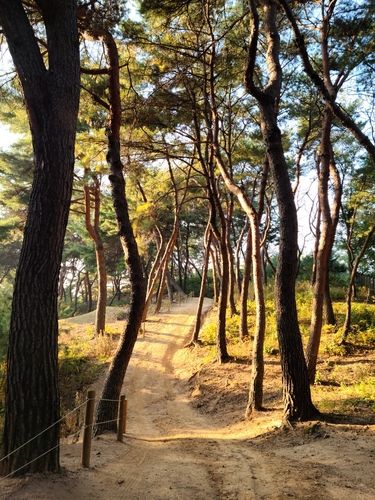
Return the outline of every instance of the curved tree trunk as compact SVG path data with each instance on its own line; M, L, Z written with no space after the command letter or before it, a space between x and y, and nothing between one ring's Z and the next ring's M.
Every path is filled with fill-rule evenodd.
M205 232L205 254L203 268L201 283L200 291L194 327L191 339L189 343L184 347L189 347L195 345L198 341L199 334L201 326L203 306L205 294L208 272L209 258L210 254L211 236L210 225L208 222Z
M91 285L89 274L87 270L85 273L85 284L87 292L87 311L88 313L92 311L92 283Z
M229 273L228 295L228 299L229 313L231 317L237 314L235 299L235 278L234 261L232 249L230 242L231 242L230 228L232 223L233 213L233 195L230 191L227 213L226 222L226 237L228 257Z
M226 313L228 300L229 286L229 261L227 249L227 245L224 241L220 241L221 265L221 284L218 305L218 315L216 339L217 353L217 359L219 363L224 363L230 360L227 349L226 338Z
M339 217L339 212L341 204L342 188L340 178L334 163L334 156L330 138L333 118L333 114L327 106L322 122L322 133L318 190L322 227L320 233L319 243L316 258L316 266L312 315L309 340L306 350L306 357L310 383L314 383L323 321L323 308L326 295L329 294L328 278L329 274L329 262L334 242L335 235ZM331 171L335 188L335 194L332 209L330 209L329 200L328 184L330 171Z
M251 216L250 220L252 236L252 256L253 278L256 309L256 322L254 334L252 361L252 370L249 391L249 396L246 414L248 416L255 410L262 410L263 394L264 362L264 353L263 355L266 324L264 293L262 279L262 268L260 246L259 217L254 211Z
M109 78L110 113L107 135L108 139L108 148L107 159L110 170L109 178L112 190L112 196L120 239L126 256L127 265L130 273L131 291L131 297L128 321L109 369L101 397L96 410L95 435L99 434L106 430L116 430L116 423L119 399L125 374L129 363L141 324L146 294L146 285L141 261L129 216L128 205L125 192L125 182L120 154L120 141L121 109L119 79L119 63L116 43L110 33L105 33L100 36L106 46L109 62L108 74Z
M266 0L262 3L264 16L263 29L267 38L268 48L266 59L270 79L264 90L256 87L253 80L258 43L259 29L259 18L255 1L249 0L252 18L252 30L249 48L249 55L245 78L247 89L258 101L260 112L262 133L278 203L280 224L280 238L278 264L275 281L275 299L277 326L283 378L284 417L289 420L307 420L318 413L312 403L308 376L299 328L295 295L295 285L297 265L297 241L298 229L296 209L291 185L282 145L281 134L277 124L277 106L280 96L282 74L279 60L280 42L277 25L277 5L271 0Z
M217 306L218 300L219 291L218 282L218 266L216 254L216 250L211 248L210 250L209 250L212 263L212 269L213 289L214 294L213 299L213 304Z
M178 195L180 190L177 186L175 181L170 159L167 154L167 159L171 181L173 186L175 206L175 213L172 233L163 255L160 261L160 265L156 268L154 276L152 281L149 285L147 291L146 302L143 317L143 321L145 321L155 285L161 274L164 268L166 273L167 262L172 254L174 247L176 243L179 231L179 216L181 209L181 207L187 194L190 176L190 170L186 179L186 184L180 200ZM165 280L165 274L162 282L160 282L161 293Z
M240 264L240 254L243 253L242 249L244 237L249 226L247 218L246 221L241 231L237 241L234 255L235 259L235 274L236 278L235 279L237 292L241 297L242 285L242 278ZM247 258L244 256L245 260Z
M235 185L229 176L224 165L219 150L216 154L217 162L222 176L228 189L237 196L242 208L248 216L250 221L251 241L251 253L253 272L253 282L256 306L256 322L254 334L252 365L252 371L249 394L249 400L246 414L250 415L253 410L259 410L262 408L264 367L263 354L263 350L265 334L265 310L264 295L262 277L261 248L259 224L259 217L247 196L242 189Z
M162 303L164 292L167 277L168 267L168 261L165 261L162 270L160 280L159 288L158 292L156 305L155 310L155 314L157 314L161 311Z
M85 223L87 231L94 242L97 268L98 282L98 297L96 309L95 330L96 335L103 334L105 330L107 299L107 276L103 241L100 234L99 222L100 210L100 191L98 179L95 176L94 181L94 186L91 190L86 182L84 186L85 206ZM93 213L94 211L93 224L91 221L91 192L93 192L93 198L94 204ZM85 173L87 176L87 171Z
M179 226L178 211L175 215L174 224L171 236L168 242L165 250L163 255L160 260L159 264L155 270L151 281L148 285L145 306L143 314L143 322L146 319L149 308L156 284L159 279L163 269L170 257L172 253L178 234Z
M161 232L158 227L156 227L155 234L155 240L157 244L157 253L149 274L147 282L147 288L145 305L143 315L142 321L145 321L147 316L153 293L154 288L156 284L157 279L156 274L160 268L160 263L162 259L162 253L164 246L164 240ZM159 242L158 239L157 234L159 237Z
M79 44L76 17L76 2L72 0L52 0L48 2L35 2L42 12L48 41L48 69L44 63L44 56L40 51L37 40L20 0L0 0L0 24L7 40L11 55L21 82L31 130L34 154L34 176L24 237L14 287L9 339L4 430L2 444L2 456L6 457L0 464L2 474L53 471L59 470L59 422L60 416L58 382L58 317L57 310L59 271L72 191L76 126L79 98Z
M240 324L239 335L241 340L245 339L249 335L248 328L248 320L247 322L248 315L247 311L248 293L249 286L250 280L251 269L252 255L252 237L251 228L249 227L247 236L246 245L244 267L242 283L241 289L240 304Z

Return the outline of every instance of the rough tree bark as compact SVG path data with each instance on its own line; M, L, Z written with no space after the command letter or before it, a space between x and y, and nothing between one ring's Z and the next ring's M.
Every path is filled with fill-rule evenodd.
M280 351L283 382L284 417L288 420L307 420L318 413L312 403L307 370L299 328L295 296L295 285L297 266L297 238L298 230L296 208L283 150L280 130L277 124L278 105L281 91L282 72L279 60L280 42L277 25L277 5L271 0L263 0L261 4L263 11L263 29L266 36L268 48L266 58L269 76L268 82L263 90L257 87L254 82L255 64L258 44L259 28L259 17L254 0L248 0L251 12L252 26L248 59L245 76L246 87L249 93L257 99L259 105L262 133L276 194L279 209L280 231L279 256L275 280L275 301L278 336Z
M211 236L212 238L210 225L209 221L206 227L204 238L205 252L200 291L194 327L191 339L188 344L185 345L185 347L190 347L195 345L198 341L202 320L202 316L203 306L207 282L209 259L210 254Z
M97 435L107 430L116 431L116 423L118 404L124 378L140 328L142 319L146 293L146 285L141 261L129 216L128 205L125 192L125 182L120 154L121 105L120 96L119 73L119 61L116 43L112 35L108 32L99 35L105 45L108 57L109 93L110 107L109 122L107 131L108 145L107 161L110 169L109 179L111 184L114 207L119 235L124 251L128 268L130 273L131 291L131 297L128 321L109 369L99 403L96 410L95 434Z
M5 457L0 464L3 474L49 471L59 471L59 425L53 425L60 419L58 383L58 323L57 306L59 271L72 191L74 159L74 149L79 97L79 43L76 19L76 0L34 1L43 18L48 50L48 69L21 0L0 0L0 20L21 84L31 130L34 154L34 176L23 243L15 282L11 317L7 371L5 417L2 452Z
M342 188L341 181L334 162L334 158L330 136L331 136L331 131L333 115L330 109L326 107L322 122L322 135L321 142L320 159L318 171L318 193L321 228L319 232L319 242L317 250L316 261L314 291L309 341L306 350L306 357L310 384L314 383L323 321L323 310L325 298L327 291L327 282L329 275L329 262L333 246L341 202ZM335 188L335 194L331 210L329 199L329 187L328 189L330 171L333 171L333 180Z
M320 155L318 165L318 195L320 219L322 224L316 258L315 278L310 335L306 351L306 356L309 378L311 385L315 380L316 368L323 321L323 309L328 297L329 289L327 282L329 275L329 262L334 242L342 196L342 183L336 167L331 139L331 132L334 115L328 103L326 103L322 119L322 133L320 147ZM345 81L346 75L336 78L335 84L332 83L330 73L330 59L328 51L328 38L330 23L336 2L331 2L323 17L320 33L321 41L322 69L323 79L332 99L335 100L339 89ZM329 184L330 172L335 189L335 193L331 210L329 196Z
M249 227L247 236L246 241L246 245L244 263L243 275L240 298L240 317L239 336L241 340L243 340L248 337L249 333L248 328L248 315L247 308L248 304L249 288L251 272L252 254L252 235L251 228Z
M95 330L96 335L103 334L105 330L107 299L107 276L103 241L100 234L99 227L100 205L100 191L98 179L94 178L94 186L91 190L86 181L84 186L85 208L85 222L87 231L94 242L98 277L98 297L96 309ZM91 193L93 193L94 203L93 213L94 211L93 224L91 221ZM89 174L86 170L85 175Z

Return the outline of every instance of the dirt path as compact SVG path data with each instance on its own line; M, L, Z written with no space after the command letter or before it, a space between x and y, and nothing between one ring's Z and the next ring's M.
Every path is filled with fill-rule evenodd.
M375 499L374 474L374 428L338 428L334 426L315 424L307 428L310 432L274 431L275 423L267 414L262 422L251 423L243 421L224 428L219 419L200 413L192 407L190 395L182 389L181 379L187 379L189 375L176 354L189 338L197 304L196 299L190 299L188 303L173 307L171 312L150 317L146 324L146 335L138 339L124 385L129 404L128 412L127 433L123 443L118 443L113 435L105 435L93 440L90 470L80 468L81 443L62 445L61 462L65 470L61 475L41 475L0 483L0 499L64 500L76 499L123 500L284 500L292 498L309 500L371 500ZM220 394L216 394L216 402L220 410Z

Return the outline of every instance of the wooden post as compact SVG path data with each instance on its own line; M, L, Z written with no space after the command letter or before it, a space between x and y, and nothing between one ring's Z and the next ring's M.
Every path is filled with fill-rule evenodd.
M121 395L120 398L119 413L118 417L117 430L117 440L121 442L123 441L123 436L124 420L125 400L125 395Z
M82 460L81 462L83 467L90 467L90 462L91 442L92 438L93 422L95 403L95 391L93 390L88 391L86 407L84 432L83 439Z
M125 399L124 404L124 410L123 427L123 434L126 434L126 429L127 415L127 411L128 401L129 400Z

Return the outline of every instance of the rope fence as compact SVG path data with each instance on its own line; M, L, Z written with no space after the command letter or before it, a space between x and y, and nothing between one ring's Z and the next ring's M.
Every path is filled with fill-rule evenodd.
M49 430L63 421L68 417L78 411L84 406L86 406L85 419L83 427L83 433L81 466L89 468L90 464L91 444L93 427L96 425L101 425L114 422L117 422L117 440L123 442L123 436L126 432L127 402L125 395L121 395L119 400L115 399L100 399L97 401L114 402L119 403L118 418L99 422L94 422L94 414L96 399L96 391L90 390L87 395L87 399L82 403L69 412L54 423L5 456L0 459L0 463L35 440ZM55 449L61 446L61 442L59 444L46 451L37 457L26 463L6 476L0 478L0 482L5 480L37 460L46 455ZM75 433L69 436L73 438L78 437L82 429L80 429Z

